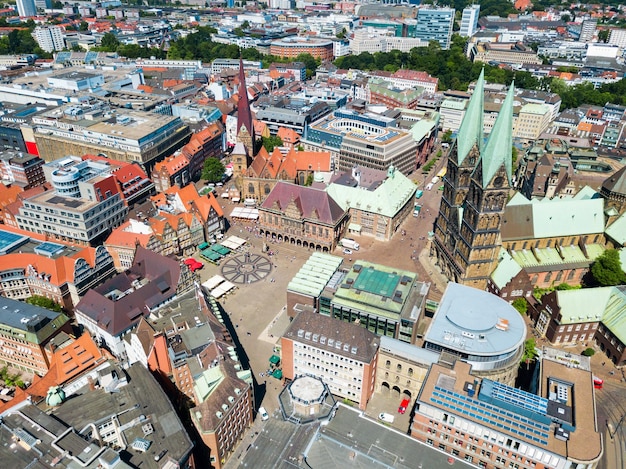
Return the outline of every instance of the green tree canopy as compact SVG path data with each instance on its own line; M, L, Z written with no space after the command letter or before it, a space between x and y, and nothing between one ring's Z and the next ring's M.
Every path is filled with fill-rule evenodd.
M108 52L115 52L120 44L120 43L116 36L112 32L107 32L102 36L100 47L103 51Z
M33 295L24 301L27 303L57 312L61 312L62 308L60 304L57 303L53 300L44 296L37 295Z
M201 178L209 182L216 182L220 181L224 173L225 168L221 161L218 158L210 157L205 160Z
M512 305L520 314L525 315L526 315L528 308L528 303L525 298L521 297L523 298L518 298L513 301Z
M277 136L272 136L268 137L263 137L262 140L263 147L267 150L268 153L271 153L274 149L274 148L278 146L282 146L283 142L281 138Z
M595 285L602 286L610 286L626 284L626 274L622 269L618 251L614 249L609 249L599 256L593 264L591 268L591 272Z
M524 352L521 359L521 364L526 364L527 369L531 363L535 361L538 356L538 352L536 346L536 342L534 338L530 338L525 341L524 348Z

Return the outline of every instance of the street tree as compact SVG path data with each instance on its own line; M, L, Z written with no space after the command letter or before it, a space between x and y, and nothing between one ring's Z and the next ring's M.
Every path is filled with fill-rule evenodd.
M220 181L224 173L225 168L221 161L218 158L210 157L205 160L203 169L202 174L202 178L208 182L216 182Z

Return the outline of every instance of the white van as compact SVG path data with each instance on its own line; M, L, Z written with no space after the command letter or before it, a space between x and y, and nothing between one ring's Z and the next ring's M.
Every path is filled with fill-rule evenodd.
M428 183L425 188L426 188L426 190L430 191L432 189L433 185L432 183Z
M393 423L394 421L394 416L390 414L386 413L380 413L378 417L381 421L383 421L387 423Z

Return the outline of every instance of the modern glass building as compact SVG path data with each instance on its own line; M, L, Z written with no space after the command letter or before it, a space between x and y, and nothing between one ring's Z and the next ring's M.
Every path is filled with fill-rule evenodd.
M418 11L415 37L427 42L433 40L438 41L442 49L448 49L450 45L455 15L455 10L451 8L420 8Z

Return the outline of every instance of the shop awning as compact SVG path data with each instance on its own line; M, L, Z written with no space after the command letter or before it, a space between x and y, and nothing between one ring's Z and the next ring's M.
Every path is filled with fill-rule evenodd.
M283 375L282 371L279 369L277 369L273 371L272 376L277 379L282 379Z
M276 365L279 363L280 363L280 357L276 355L272 355L269 360L270 363Z

